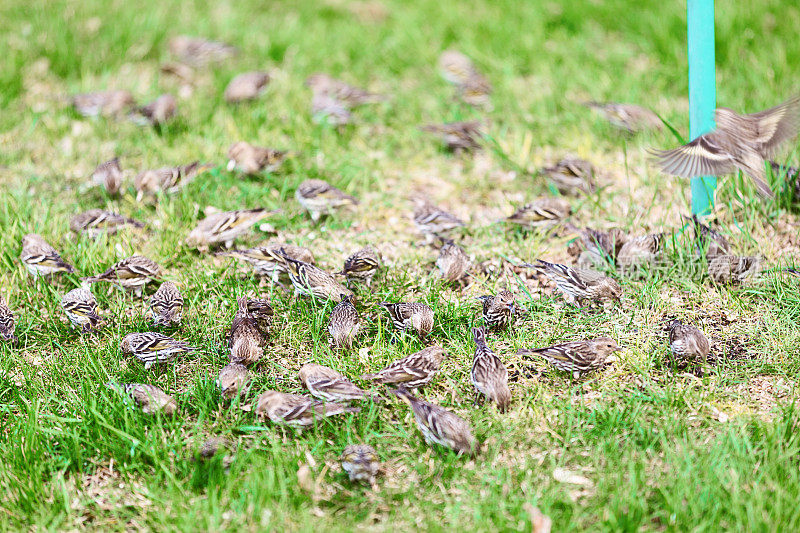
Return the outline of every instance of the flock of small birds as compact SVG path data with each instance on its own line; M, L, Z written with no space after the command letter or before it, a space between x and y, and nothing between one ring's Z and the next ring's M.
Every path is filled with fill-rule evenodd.
M532 269L552 282L569 305L611 307L620 303L624 293L618 281L602 272L617 269L623 273L658 261L670 236L665 233L630 236L619 230L604 231L571 226L567 220L572 211L567 197L596 191L595 170L588 161L568 158L540 170L564 196L540 198L517 209L501 222L536 230L566 228L577 236L568 249L576 264L568 265L539 260L514 266ZM309 296L318 302L336 301L327 325L332 350L349 351L363 332L356 297L348 282L371 286L375 275L383 266L379 252L368 246L345 258L341 271L332 273L317 266L311 250L283 241L250 248L234 248L234 242L276 211L259 208L210 213L186 236L185 244L202 252L225 247L215 253L250 263L256 275L281 285L288 279L297 295ZM770 110L743 116L723 108L716 112L717 129L673 150L653 152L664 172L680 176L721 175L742 169L765 196L774 194L765 178L765 165L780 144L794 137L800 124L800 98L796 97ZM390 392L408 405L425 440L471 456L481 448L468 422L451 411L420 398L418 391L434 380L448 354L430 338L436 317L433 309L423 301L380 302L399 335L414 335L427 346L359 379L366 383L390 386ZM147 284L161 283L148 302L154 329L175 327L181 323L184 298L176 284L163 280L163 270L154 260L135 254L112 265L103 272L83 278L81 286L66 293L60 302L67 319L82 333L90 333L104 324L91 285L110 282L143 298ZM358 402L385 402L381 394L363 389L334 369L308 362L299 370L299 379L310 395L266 390L243 408L275 423L299 427L311 426L324 418L359 411ZM480 297L482 326L471 329L475 348L470 378L477 396L505 412L513 401L507 367L490 346L489 332L512 328L524 311L508 289ZM226 339L231 362L220 371L217 382L222 398L233 400L248 393L251 367L263 359L275 313L268 300L241 296ZM468 254L453 237L466 222L421 197L415 198L414 223L427 242L439 248L436 265L445 283L462 283L472 265ZM707 265L709 276L716 284L741 283L759 272L761 258L736 256L725 236L692 216L698 259ZM129 92L116 90L74 96L72 105L84 116L128 114L134 121L158 127L176 116L177 98L167 94L139 107ZM305 83L312 90L311 113L315 120L339 127L349 123L354 107L386 100L384 96L365 91L324 74L314 74ZM621 349L613 338L601 337L518 351L523 358L539 357L576 378L607 365ZM441 55L439 66L443 77L456 88L456 97L478 109L491 110L491 84L466 55L450 49ZM199 349L158 331L134 332L121 339L121 352L138 360L148 369ZM190 77L193 68L230 58L238 51L229 45L192 37L177 37L169 46L178 62L165 66L163 71ZM294 197L316 222L342 208L359 205L357 199L323 180L313 179L299 184ZM142 171L134 180L138 200L177 190L213 166L196 162L185 165ZM76 271L41 235L24 235L20 259L32 277L44 277ZM228 149L228 169L246 174L276 171L289 153L238 141ZM671 354L685 365L703 363L711 350L708 338L697 327L674 320L667 325ZM90 238L128 228L144 228L144 222L111 212L93 208L72 218L69 229ZM651 111L638 105L591 102L611 123L630 133L661 127L661 120ZM484 123L477 121L423 126L424 130L437 134L451 151L467 152L481 148ZM149 414L173 415L178 409L177 400L154 385L109 383ZM377 452L367 444L346 447L340 461L352 481L373 484L380 468ZM269 73L258 71L237 75L224 91L225 101L236 103L258 98L270 83ZM90 180L112 195L120 193L123 175L118 157L98 166ZM0 333L5 341L15 342L15 315L0 297ZM215 437L204 446L202 455L211 456L224 441ZM791 179L798 171L777 166Z

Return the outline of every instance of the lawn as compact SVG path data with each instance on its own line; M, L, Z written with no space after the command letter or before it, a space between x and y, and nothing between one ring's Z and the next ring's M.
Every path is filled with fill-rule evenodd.
M476 2L380 0L161 2L6 0L0 7L0 292L17 316L18 345L0 343L0 529L125 530L531 530L532 508L552 518L554 531L785 531L800 530L800 416L794 404L800 363L799 283L780 269L798 263L798 207L787 193L764 201L741 175L721 179L712 223L730 240L736 254L763 256L765 270L742 286L715 287L693 259L693 244L680 215L689 214L689 182L659 174L645 150L678 145L670 130L625 136L581 104L589 100L633 102L652 108L683 137L689 137L684 2L480 0ZM421 395L469 420L483 450L472 458L425 444L407 407L376 386L388 399L300 431L259 420L239 407L266 389L303 393L296 371L308 360L331 366L353 379L424 347L415 337L395 335L379 301L422 300L436 310L432 339L449 353L441 372ZM637 276L614 275L625 291L620 305L604 310L576 310L529 272L513 266L539 258L567 263L571 231L525 231L497 222L523 203L556 191L533 170L569 154L589 159L600 171L598 193L570 197L572 225L671 234L663 262ZM209 207L223 210L262 207L282 211L237 241L240 246L276 239L309 247L322 269L339 271L346 256L367 243L380 250L385 265L370 288L352 284L365 331L351 352L331 351L325 326L334 303L297 297L256 277L245 264L185 247L184 240ZM717 2L717 102L751 113L779 103L798 91L800 8L793 1ZM81 336L67 321L60 304L62 295L115 262L136 252L157 261L185 295L183 325L171 334L200 348L198 352L150 369L120 352L120 340L130 332L151 330L144 301L106 283L92 286L107 324L98 332ZM480 323L478 296L508 287L530 313L510 331L489 334L488 344L511 370L512 405L508 413L473 405L469 373L474 349L469 328ZM249 398L224 403L213 381L228 359L225 334L243 294L270 298L277 314L266 356L256 368ZM423 194L469 223L456 237L474 264L467 287L444 284L435 271L436 250L423 244L411 220L414 194ZM128 90L143 103L167 91L178 96L178 118L155 129L122 118L83 118L70 107L71 94L111 88ZM517 350L604 335L624 347L615 364L580 379L517 355ZM312 122L307 76L322 71L391 98L354 110L354 124L339 128ZM168 41L184 33L235 44L238 57L197 71L189 88L158 69L170 59ZM437 71L438 56L450 47L469 55L494 86L490 112L463 105ZM677 316L697 325L713 341L710 363L695 373L671 366L664 321ZM141 170L196 161L214 166L177 193L138 203L132 179ZM361 201L314 224L295 199L295 188L308 178L325 179ZM420 124L485 118L489 121L485 148L473 154L449 154ZM23 234L42 234L78 271L47 280L30 278L19 258ZM291 152L281 169L248 177L226 170L228 146L242 140ZM98 207L146 221L148 227L93 239L68 231L71 216ZM176 398L180 409L174 418L144 415L104 383L154 383ZM374 489L350 484L337 461L346 444L373 444L385 468ZM272 79L261 99L237 105L224 103L222 93L233 75L257 68L269 71ZM118 155L126 177L120 197L91 186L88 177L96 165ZM209 435L227 436L236 444L228 457L196 462L196 451ZM797 161L796 139L780 161Z

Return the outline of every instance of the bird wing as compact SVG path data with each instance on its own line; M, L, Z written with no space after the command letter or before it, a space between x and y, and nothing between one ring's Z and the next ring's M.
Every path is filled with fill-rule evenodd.
M649 150L655 157L662 171L668 174L684 177L692 177L708 175L723 175L733 172L736 168L732 156L715 143L713 133L699 136L689 143L671 150Z
M800 126L800 95L796 95L787 101L767 110L740 117L754 124L756 137L754 143L765 157L773 155L778 146L796 135Z

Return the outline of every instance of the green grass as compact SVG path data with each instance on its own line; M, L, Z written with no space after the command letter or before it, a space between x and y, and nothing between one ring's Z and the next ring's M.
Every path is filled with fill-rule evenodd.
M619 226L635 232L679 230L688 207L688 184L662 176L647 164L645 147L669 147L677 141L669 130L625 139L580 104L589 99L637 102L653 108L684 137L688 135L685 2L477 2L252 2L127 2L14 0L0 4L0 271L0 290L18 315L19 347L0 345L0 522L1 529L313 530L392 529L530 530L526 502L553 518L554 530L790 531L800 527L799 415L794 405L800 346L798 283L775 272L797 261L797 218L786 195L776 203L758 200L746 179L721 179L716 218L738 252L764 255L769 272L746 287L714 288L692 262L692 248L681 235L670 248L671 265L620 281L625 290L622 309L588 314L566 308L535 282L511 273L504 258L565 260L568 237L526 233L491 224L519 204L551 190L527 171L570 152L589 159L604 171L602 193L572 200L574 225ZM468 418L485 450L472 460L424 444L405 406L392 400L301 432L272 425L221 401L213 381L228 359L223 340L239 294L269 295L279 316L266 359L255 370L254 394L269 388L300 393L297 369L314 359L354 377L422 347L409 337L395 343L378 301L421 297L437 310L433 337L451 354L425 396ZM264 287L240 265L184 248L182 241L209 205L222 209L263 206L284 209L272 222L283 239L310 247L323 267L338 271L345 256L366 242L378 246L388 265L371 290L356 289L366 333L352 354L330 352L325 327L332 305L297 298L277 288ZM65 323L59 298L78 283L78 276L32 282L18 260L22 235L34 231L44 236L86 276L135 251L158 261L187 298L183 325L175 335L203 348L199 354L150 371L119 353L123 335L149 329L142 300L98 284L94 291L110 324L94 336L79 336ZM718 103L749 113L775 104L797 91L800 9L791 1L721 3L716 16ZM124 120L82 119L66 104L69 94L105 88L129 88L141 102L178 87L158 71L171 36L184 33L225 40L242 50L237 59L201 72L191 97L180 101L180 118L157 132ZM515 374L513 407L507 415L471 405L469 327L477 321L475 296L509 285L532 314L512 332L493 334L488 341ZM494 149L472 157L452 157L417 128L420 123L475 118L482 113L457 103L436 70L437 55L450 46L469 54L495 86L490 132ZM492 267L463 292L443 285L430 273L436 252L417 246L407 196L421 190L471 222L459 241L476 262ZM613 336L625 349L614 367L580 380L516 358L516 349L603 334ZM393 97L384 103L355 111L356 123L339 132L311 122L305 77L320 70ZM695 321L713 338L722 355L700 378L671 370L660 320L677 315ZM154 205L136 205L131 177L144 168L185 163L197 159L218 163L217 169ZM296 185L312 176L326 179L362 199L361 208L339 213L315 228L293 199ZM224 171L224 154L237 139L293 151L297 155L275 174L246 178ZM149 229L93 240L68 233L69 217L92 207L108 208L149 222ZM105 382L152 382L178 398L181 412L173 419L151 418L128 408ZM344 446L357 441L374 445L387 469L374 491L350 485L336 462ZM260 101L235 107L224 104L220 95L232 75L256 67L273 71L273 81ZM94 165L118 154L129 179L119 200L84 185ZM209 434L228 435L238 444L230 466L189 460ZM311 461L320 486L314 496L297 486L297 469ZM553 478L557 467L588 477L592 486L569 485ZM274 237L256 230L242 245ZM738 341L747 353L730 352Z

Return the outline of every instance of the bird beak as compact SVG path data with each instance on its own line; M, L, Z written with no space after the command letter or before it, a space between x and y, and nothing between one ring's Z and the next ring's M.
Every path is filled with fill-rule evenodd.
M226 167L227 170L229 171L233 171L236 165L236 162L232 159L230 159Z

